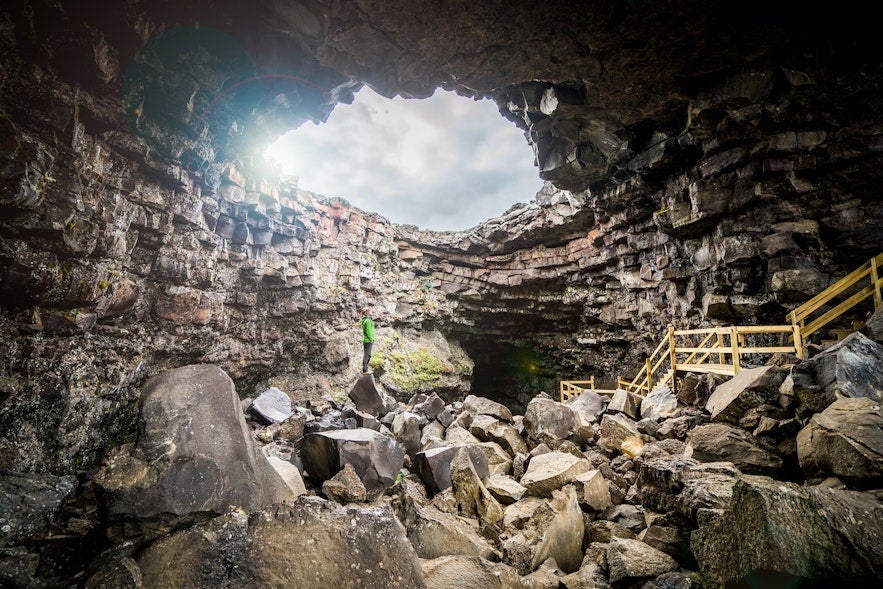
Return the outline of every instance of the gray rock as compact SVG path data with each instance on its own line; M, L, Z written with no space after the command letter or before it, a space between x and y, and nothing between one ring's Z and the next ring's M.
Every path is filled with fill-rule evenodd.
M774 577L781 586L790 586L800 582L839 585L847 581L858 586L873 586L883 575L883 549L878 541L883 535L883 504L870 494L853 491L806 487L761 476L743 475L734 487L731 504L725 509L699 511L698 528L691 533L691 548L703 574L719 586Z
M583 555L582 544L585 528L582 512L578 504L575 489L571 486L566 486L562 491L553 491L553 497L550 504L555 514L535 552L531 565L536 569L549 558L553 558L563 573L572 573L579 569L582 562Z
M510 505L522 499L526 493L527 489L511 477L503 475L495 475L490 477L486 482L486 486L490 493L503 505Z
M422 561L422 570L427 589L461 589L465 588L484 589L508 589L522 586L520 577L514 568L499 562L493 562L477 556L451 555Z
M114 450L95 477L94 481L109 515L146 518L168 513L180 515L200 511L224 512L232 505L254 510L292 497L292 492L262 454L254 447L242 414L232 380L218 367L210 365L192 365L166 371L150 379L143 387L141 400L140 433L137 444L128 444Z
M47 532L57 515L65 500L72 496L77 487L76 476L57 476L50 474L0 472L0 547L23 542L30 536Z
M349 392L348 395L359 411L378 417L389 411L383 411L386 407L385 399L386 397L382 390L378 389L372 374L361 375Z
M596 421L605 410L610 399L607 395L602 395L592 390L587 390L577 396L569 399L564 403L573 409L584 413L590 416L590 421Z
M724 423L711 423L696 427L688 433L687 444L684 455L702 462L732 462L741 472L756 474L770 474L778 472L783 465L783 461L774 448L767 443L743 430Z
M548 442L552 440L565 440L573 434L575 425L574 412L569 406L553 400L536 397L528 403L524 416L524 425L527 435L537 442Z
M450 445L446 446L433 448L416 454L414 461L414 469L423 481L429 494L433 495L451 486L451 463L457 451L461 448L465 448L469 454L476 472L480 479L486 479L489 475L488 463L486 455L477 445L456 446Z
M836 344L809 359L803 361L793 367L791 373L794 394L799 398L802 404L814 411L821 411L840 397L867 397L880 403L883 392L883 345L876 343L861 333L855 332Z
M639 414L642 420L647 419L655 421L674 415L678 409L678 398L667 385L656 388L645 396L641 401Z
M640 409L643 397L637 394L621 389L616 390L609 403L606 410L608 415L614 413L623 413L633 420L637 420L641 418Z
M779 388L787 375L786 371L776 366L765 366L757 368L742 369L730 380L716 387L706 403L705 407L711 415L712 421L720 421L737 424L749 409L766 404L777 403Z
M552 497L552 491L556 490L573 481L576 476L592 469L588 460L574 456L568 453L558 452L549 452L534 457L530 460L527 470L519 482L527 488L530 495L545 497Z
M624 413L609 413L604 415L601 421L600 432L598 444L602 448L611 452L622 452L622 445L627 439L632 438L639 437L639 433L635 422Z
M268 423L281 423L288 419L292 414L292 406L290 397L284 392L275 387L270 387L259 395L253 402L251 406L252 412Z
M344 504L356 502L364 502L367 498L367 491L361 480L352 465L348 463L331 478L323 482L322 487L322 492L330 499L339 503Z
M332 430L306 435L302 440L300 454L308 475L322 481L330 479L347 464L351 464L362 481L369 494L379 494L393 484L404 463L404 452L396 440L379 432L364 428L357 428L349 430Z
M640 579L658 576L668 572L677 571L679 567L675 559L661 551L645 543L635 539L613 538L607 552L607 560L610 572L609 577L611 583L616 583L625 579Z
M362 587L368 589L408 589L425 587L418 557L407 538L405 530L389 508L343 506L315 497L303 497L293 503L287 503L249 515L239 510L172 534L151 544L138 557L145 587L186 587L212 589L225 586L232 587Z
M486 398L477 396L470 394L464 399L463 404L464 408L474 416L483 415L489 415L505 422L512 422L512 413L506 406Z
M797 454L801 467L808 476L819 477L831 475L868 484L883 479L883 414L880 403L864 397L839 399L827 407L823 412L813 415L808 425L800 431L797 437Z

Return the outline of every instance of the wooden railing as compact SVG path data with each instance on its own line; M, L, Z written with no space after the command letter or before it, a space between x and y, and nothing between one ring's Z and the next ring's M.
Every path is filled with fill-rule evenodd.
M880 295L883 288L880 271L883 266L883 253L881 253L788 314L787 318L794 327L794 342L797 356L802 359L804 355L804 347L807 338L873 295L874 308L878 309L883 302ZM849 296L831 308L826 310L827 305L839 297L848 294ZM811 316L820 311L825 311L815 318ZM859 284L868 280L868 285ZM850 294L849 290L857 290Z
M617 377L617 388L641 395L647 394L656 386L668 384L676 391L676 377L679 372L710 373L735 377L742 366L745 357L794 352L801 360L804 356L804 347L808 337L873 295L874 309L883 305L883 279L880 272L883 267L883 252L787 315L790 325L754 326L736 326L681 330L669 326L667 336L661 340L633 380ZM580 385L592 383L589 388L594 389L594 375L590 381L561 381L560 390L562 402L587 390ZM829 308L829 304L842 295L848 297ZM817 317L811 318L816 312L823 312ZM860 284L867 279L869 284Z
M591 376L589 380L563 381L559 382L560 401L563 403L572 397L574 397L584 392L595 388L595 377Z

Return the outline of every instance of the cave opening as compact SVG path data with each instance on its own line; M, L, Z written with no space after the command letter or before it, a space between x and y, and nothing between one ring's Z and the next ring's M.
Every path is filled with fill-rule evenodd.
M302 125L283 134L265 150L264 154L282 174L297 177L300 188L328 197L339 197L364 210L378 213L393 222L438 231L453 231L469 229L503 213L517 201L532 200L542 187L532 150L522 131L500 115L497 104L488 99L473 99L438 89L428 98L386 98L365 85L356 93L353 102L337 104L326 121Z

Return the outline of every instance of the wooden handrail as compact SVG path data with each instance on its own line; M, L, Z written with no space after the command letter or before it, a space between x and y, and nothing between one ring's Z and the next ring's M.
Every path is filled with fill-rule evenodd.
M677 330L672 325L632 380L617 377L617 387L635 393L650 392L654 383L654 376L668 359L671 369L657 384L671 381L674 390L677 372L705 372L734 375L741 369L741 355L749 354L795 353L799 358L803 358L806 338L872 295L875 309L883 305L883 277L880 272L883 267L883 252L869 261L789 313L786 318L791 324L783 325L749 326L732 326ZM807 317L866 277L870 278L870 283L806 325ZM746 336L786 334L793 345L749 345ZM675 338L698 335L706 336L698 345L677 346ZM718 354L719 364L706 363L712 354ZM562 381L562 401L565 393L564 383L578 383L586 381ZM678 363L677 354L691 354L684 360ZM716 343L709 345L714 338ZM730 361L724 362L727 355Z

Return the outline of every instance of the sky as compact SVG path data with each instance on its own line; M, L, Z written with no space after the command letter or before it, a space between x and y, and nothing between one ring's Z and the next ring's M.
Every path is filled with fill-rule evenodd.
M393 222L442 231L464 230L501 215L514 204L532 201L543 183L533 162L533 152L522 131L500 115L496 104L489 100L478 101L440 90L428 99L383 98L365 85L357 94L352 105L338 104L325 123L316 124L309 122L283 136L267 149L266 156L275 161L284 173L299 176L299 188L327 197L341 197L356 207L379 214Z

